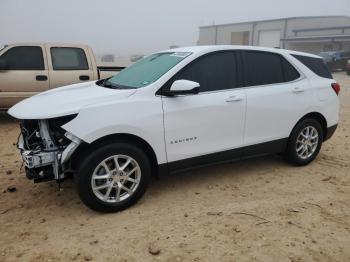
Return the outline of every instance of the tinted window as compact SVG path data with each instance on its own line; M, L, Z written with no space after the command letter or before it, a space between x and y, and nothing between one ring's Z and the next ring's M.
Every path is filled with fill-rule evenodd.
M51 49L51 54L53 69L56 70L87 70L89 69L87 59L84 50L80 48L57 47L56 47L52 48Z
M10 70L45 70L42 48L37 46L22 46L20 47L14 47L5 52L0 58L3 59L7 62Z
M321 58L316 58L298 55L292 55L316 74L321 77L332 79L334 79L333 78L329 70L324 62Z
M245 82L247 86L265 85L268 84L280 83L284 81L284 78L280 56L278 55L266 52L245 51Z
M285 59L282 57L281 56L283 70L284 74L284 78L285 82L288 82L293 81L299 78L300 76L299 72Z
M236 56L235 52L220 52L218 53L213 53L199 58L187 66L182 70L173 78L171 82L178 80L189 80L197 82L200 84L200 92L213 91L220 90L229 89L237 87L237 75Z
M300 75L296 69L281 55L267 52L257 51L244 51L245 67L245 80L246 86L252 86L272 84L294 81L300 77Z

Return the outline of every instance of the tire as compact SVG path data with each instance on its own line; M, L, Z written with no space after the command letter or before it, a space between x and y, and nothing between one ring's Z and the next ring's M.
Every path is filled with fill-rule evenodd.
M317 120L310 118L303 120L297 124L290 135L285 155L285 159L291 164L297 166L303 166L308 164L314 160L318 154L321 148L323 140L324 135L323 130L320 123ZM308 129L310 136L305 136L307 133ZM316 136L317 133L317 140L311 138Z
M347 75L350 75L350 70L347 70Z
M132 144L122 143L111 143L113 144L103 145L93 150L83 160L79 167L75 181L79 195L84 204L95 211L107 213L117 212L125 209L136 203L139 200L146 190L151 173L151 166L149 160L143 151L138 147Z

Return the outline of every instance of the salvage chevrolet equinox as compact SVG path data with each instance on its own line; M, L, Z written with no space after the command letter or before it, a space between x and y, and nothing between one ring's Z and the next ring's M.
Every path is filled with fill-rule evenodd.
M27 177L37 182L52 180L60 181L69 176L73 175L81 200L90 208L103 212L114 212L122 210L134 204L145 192L150 177L200 166L267 154L280 153L289 163L299 166L309 164L319 153L322 143L331 137L335 131L338 123L340 86L332 77L321 57L309 54L279 49L238 46L200 46L170 50L157 53L144 58L109 79L71 85L46 91L18 103L9 110L10 115L21 120L21 133L18 144L25 167Z

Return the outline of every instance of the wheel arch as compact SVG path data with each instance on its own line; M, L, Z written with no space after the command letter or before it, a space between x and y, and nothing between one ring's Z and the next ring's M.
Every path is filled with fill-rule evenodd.
M76 149L71 157L71 161L73 169L75 169L77 164L88 154L95 149L103 145L111 143L120 142L129 143L137 146L143 150L146 154L150 161L152 170L152 176L158 177L158 162L157 157L154 150L149 143L140 137L135 135L124 133L116 133L118 134L113 134L102 137L96 140L91 143L84 142Z
M310 112L302 117L294 126L291 132L290 133L289 137L290 137L293 131L298 124L302 121L308 118L314 119L314 120L318 121L321 125L323 133L323 137L324 139L327 137L328 127L326 118L320 113L318 112Z

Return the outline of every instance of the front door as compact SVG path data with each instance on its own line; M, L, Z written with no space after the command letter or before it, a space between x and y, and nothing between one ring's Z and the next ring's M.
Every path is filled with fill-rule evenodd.
M162 97L164 116L165 138L167 157L170 169L186 168L195 165L204 165L211 161L227 160L240 156L243 139L243 133L245 113L246 98L244 89L238 88L238 81L236 53L231 51L213 53L200 57L180 71L164 88L170 88L173 81L181 79L195 81L200 84L200 93L196 95L190 95L170 97Z
M7 65L7 70L0 70L0 108L8 108L23 99L38 93L49 89L49 78L47 69L45 52L43 52L42 46L14 46L3 50L0 55L0 59Z

